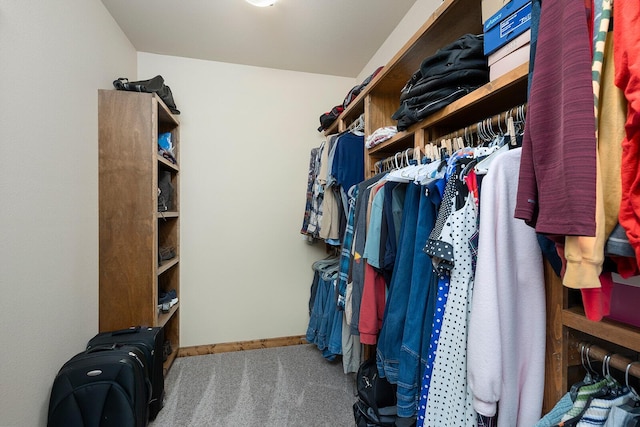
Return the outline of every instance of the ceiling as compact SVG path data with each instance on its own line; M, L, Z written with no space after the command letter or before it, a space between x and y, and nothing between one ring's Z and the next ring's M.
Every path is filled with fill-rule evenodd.
M137 50L143 52L280 69L349 77L356 77L417 0L279 0L274 6L259 8L239 0L101 0Z

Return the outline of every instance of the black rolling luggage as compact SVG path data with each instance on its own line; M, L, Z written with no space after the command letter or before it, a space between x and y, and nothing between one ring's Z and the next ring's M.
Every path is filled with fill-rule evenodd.
M51 392L48 411L48 427L146 427L148 422L148 404L151 386L147 377L144 356L137 347L126 345L115 345L108 347L97 347L78 354L65 363L56 376Z
M136 346L144 353L147 362L148 376L151 382L152 389L151 398L149 405L149 420L155 419L158 413L163 408L164 391L163 354L164 330L160 327L143 327L137 326L117 331L99 333L88 342L87 349L89 350L95 347L116 344L124 344Z

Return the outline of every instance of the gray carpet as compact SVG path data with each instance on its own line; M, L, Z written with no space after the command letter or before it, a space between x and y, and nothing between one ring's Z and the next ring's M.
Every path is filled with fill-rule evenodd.
M149 427L213 427L217 426L306 427L354 427L352 406L355 401L354 375L344 375L341 360L329 362L322 357L318 349L312 345L295 345L292 346L178 358L174 363L167 377L165 386L166 394L164 407Z

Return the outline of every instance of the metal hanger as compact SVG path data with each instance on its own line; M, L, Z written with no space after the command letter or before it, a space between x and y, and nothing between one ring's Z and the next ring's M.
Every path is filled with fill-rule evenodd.
M631 361L627 366L625 370L625 384L628 390L632 393L633 397L636 402L640 401L640 397L634 387L631 386L629 382L629 371L631 367L634 363L640 363L639 361Z

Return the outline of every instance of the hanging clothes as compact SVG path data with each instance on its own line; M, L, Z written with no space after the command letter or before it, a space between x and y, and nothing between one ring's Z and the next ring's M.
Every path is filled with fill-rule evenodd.
M314 276L317 280L317 284L311 286L316 291L312 293L313 305L306 334L307 342L315 344L322 353L323 357L331 361L338 355L342 354L342 312L338 311L336 306L337 294L337 283L339 264L339 258L332 259L314 263L313 267L319 274Z
M380 376L385 377L392 385L398 382L399 359L411 283L412 265L414 255L417 223L421 188L416 185L409 185L406 190L405 201L397 257L389 289L387 302L384 312L384 319L377 346L377 363Z
M318 212L322 203L321 193L318 187L318 180L322 154L324 150L325 141L320 146L311 150L308 177L306 200L303 222L300 233L309 236L310 242L318 237L319 219Z
M364 136L355 134L350 132L347 132L340 135L336 143L336 149L332 165L332 174L335 178L336 183L346 192L352 186L361 182L364 178Z
M594 236L565 236L564 251L566 259L566 269L563 279L563 283L566 287L585 289L593 289L601 287L599 278L604 260L604 247L606 239L615 225L615 217L618 211L617 206L619 202L615 202L607 224L604 197L605 182L604 182L601 162L605 160L600 156L601 148L604 153L613 154L614 147L620 147L620 141L602 139L598 136L597 140L596 163L596 187L595 222L596 228ZM599 117L599 102L601 90L601 79L604 60L606 35L608 30L611 11L611 0L595 0L594 5L594 53L592 67L592 72L594 107L594 115L597 124ZM616 182L612 179L612 196L616 193Z
M425 185L421 187L412 265L412 271L405 319L399 357L399 365L397 389L397 413L399 417L416 417L421 376L426 364L426 356L428 349L428 338L431 333L431 324L435 310L437 277L430 258L422 249L433 229L440 200L435 183L431 183L430 192Z
M600 41L595 44L598 51L603 48L602 59L601 85L593 90L598 89L598 158L600 165L598 172L598 180L602 197L601 212L603 230L601 232L605 239L612 234L618 222L619 210L621 198L621 174L622 146L621 142L624 138L624 125L626 113L626 101L621 90L614 85L613 32L607 32L606 37L606 42ZM604 272L600 277L601 286L593 289L581 289L586 316L591 320L598 321L609 314L610 292L606 292L607 279ZM612 4L609 0L598 0L595 4L601 6L602 10L601 26L597 38L601 39L605 37L604 33L608 31ZM606 255L605 247L606 241L598 244L595 250L600 254ZM601 58L597 52L594 63Z
M463 150L449 159L449 167L456 163L456 168L447 168L450 172L435 226L423 250L432 257L433 264L444 279L449 272L449 287L442 313L440 307L436 307L430 342L431 353L423 376L418 414L418 426L447 425L477 426L477 415L473 409L471 396L468 389L466 377L466 351L467 329L473 290L472 256L471 242L477 231L477 201L460 175L469 159L463 161ZM438 296L440 300L443 278L439 282Z
M353 259L351 269L352 291L352 315L350 329L353 335L359 335L360 311L365 279L365 269L366 261L361 257L364 251L367 229L367 209L370 192L370 186L380 180L385 174L379 174L358 184L358 193L355 206L353 254Z
M427 400L430 391L432 375L438 348L438 344L441 333L445 309L448 299L450 287L450 275L451 271L450 264L444 261L444 259L434 254L443 252L437 249L438 245L437 243L446 222L453 210L456 188L456 182L450 179L446 184L439 209L436 222L426 246L431 244L431 248L425 247L424 251L431 256L438 275L438 279L436 299L436 305L431 330L425 368L422 376L418 410L417 425L419 427L425 426L425 416L427 404ZM426 426L430 426L427 422Z
M384 187L384 178L378 182L372 185L366 202L367 210L366 219L367 223L365 243L361 258L364 263L364 278L362 298L360 309L360 318L359 327L360 339L362 343L371 345L375 344L382 325L386 299L386 284L380 271L376 269L379 264L379 248L380 228L382 220L382 214L381 197L385 194L379 190ZM379 203L373 203L377 199Z
M593 96L591 76L591 51L583 0L542 2L534 71L530 93L519 178L517 206L514 216L524 220L537 231L545 234L595 236L596 160L595 123L593 113Z
M516 200L518 174L522 149L518 148L497 155L483 181L480 205L479 245L468 338L467 368L474 409L481 415L495 416L499 405L498 427L530 427L539 420L544 389L546 322L544 275L541 253L534 230L513 216Z
M477 425L477 416L472 406L472 397L468 388L466 370L466 352L467 330L473 294L472 257L469 242L477 231L477 205L471 192L467 194L464 205L459 209L453 212L443 229L440 239L450 245L453 250L453 266L451 270L450 288L433 368L430 388L425 411L425 424L429 426L436 425L462 425L470 427Z
M637 202L640 190L640 168L637 163L640 156L640 71L638 67L640 60L640 34L637 30L637 24L640 20L640 3L633 1L616 1L613 8L614 22L613 34L614 40L615 84L623 91L628 103L625 128L626 133L622 143L623 150L621 175L622 185L622 197L619 216L620 223L625 229L630 242L636 253L636 261L640 267L640 209Z

